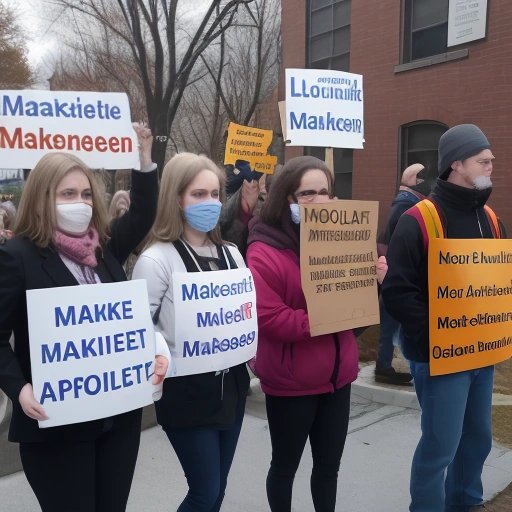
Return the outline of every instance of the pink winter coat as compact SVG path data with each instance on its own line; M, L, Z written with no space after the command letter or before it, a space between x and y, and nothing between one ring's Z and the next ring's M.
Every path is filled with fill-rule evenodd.
M358 350L355 337L352 330L311 337L305 297L302 291L301 285L299 257L296 250L276 247L260 240L267 238L254 236L247 253L247 263L253 275L256 289L259 338L255 366L255 371L261 382L262 389L266 394L280 396L299 396L332 392L355 380L358 372ZM275 228L269 227L270 235Z

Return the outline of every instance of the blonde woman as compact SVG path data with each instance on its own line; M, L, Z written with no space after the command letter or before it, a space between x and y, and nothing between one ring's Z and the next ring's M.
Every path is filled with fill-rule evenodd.
M141 418L141 409L107 418L57 427L39 428L37 420L44 421L47 417L43 407L35 398L32 388L26 298L26 290L122 281L127 280L121 264L146 234L154 218L158 181L150 156L152 137L146 128L135 125L141 150L142 172L134 171L132 177L132 201L130 211L107 233L108 217L101 190L94 175L81 160L67 153L51 153L44 156L30 173L22 195L14 229L16 236L0 248L0 387L14 403L8 440L20 443L20 455L26 476L44 512L67 511L123 512L126 507L139 445ZM14 331L14 350L9 343L10 333ZM165 374L166 365L155 369L156 373Z
M172 357L178 360L182 354L176 349L175 330L175 301L180 299L173 296L173 283L177 273L210 272L212 284L224 273L237 268L245 267L242 256L236 247L221 240L218 221L225 190L225 174L207 157L184 153L177 155L168 162L163 171L156 220L150 236L149 246L141 255L134 269L133 277L147 279L150 303L156 328L161 332L169 345ZM229 471L236 447L242 423L249 379L245 363L241 363L231 367L220 367L220 371L201 372L167 378L164 382L162 399L155 404L158 421L166 433L182 465L189 487L188 494L178 508L178 512L212 512L220 510L226 486Z

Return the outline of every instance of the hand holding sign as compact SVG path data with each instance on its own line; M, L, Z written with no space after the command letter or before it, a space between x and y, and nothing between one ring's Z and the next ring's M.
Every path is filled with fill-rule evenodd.
M386 275L388 268L387 261L385 256L380 256L377 263L376 267L377 279L380 285L383 281Z
M31 418L36 420L43 421L48 419L44 409L36 399L35 399L32 386L29 382L21 389L19 396L19 401L22 408L25 414Z

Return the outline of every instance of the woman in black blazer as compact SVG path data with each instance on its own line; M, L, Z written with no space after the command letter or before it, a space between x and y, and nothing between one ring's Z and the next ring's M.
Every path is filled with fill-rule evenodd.
M108 227L107 211L102 192L96 177L77 157L63 153L51 153L44 156L29 175L21 199L14 231L16 236L0 249L0 387L14 403L8 440L20 443L20 454L26 476L44 512L120 512L125 510L137 457L140 435L141 409L102 419L63 426L40 429L37 422L46 418L44 410L34 397L31 384L31 370L26 302L26 290L86 284L117 282L127 280L122 265L130 253L143 239L151 227L155 215L158 190L158 177L155 165L151 163L152 132L140 125L134 125L140 146L141 171L132 172L131 206L128 213ZM10 332L14 332L14 350L9 343ZM165 375L165 368L157 368L154 373Z

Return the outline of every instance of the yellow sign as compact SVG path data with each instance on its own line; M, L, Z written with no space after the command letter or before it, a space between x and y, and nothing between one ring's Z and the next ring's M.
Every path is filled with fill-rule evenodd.
M267 130L230 123L228 129L228 133L224 161L225 164L233 164L239 159L248 161L252 169L267 174L273 174L275 166L277 165L277 157L272 155L268 155L268 149L272 141L273 134L272 130Z
M476 239L467 240L430 238L428 256L429 298L430 375L440 375L484 367L509 359L512 355L512 240L500 239Z
M379 323L379 310L377 290L376 264L377 260L376 243L376 235L378 219L378 202L338 200L326 203L301 205L300 250L301 283L306 298L311 334L315 336Z

